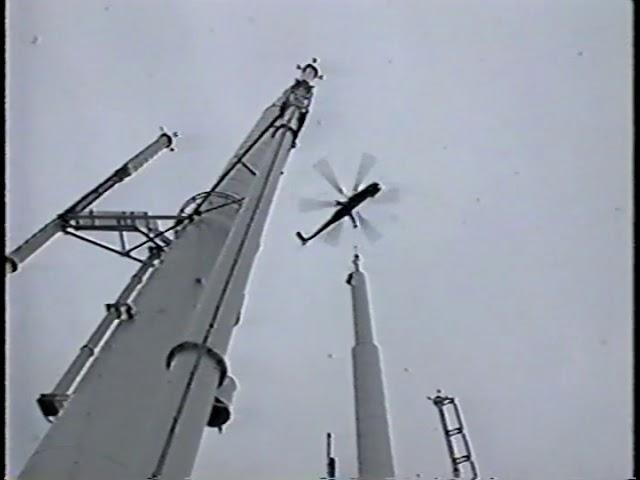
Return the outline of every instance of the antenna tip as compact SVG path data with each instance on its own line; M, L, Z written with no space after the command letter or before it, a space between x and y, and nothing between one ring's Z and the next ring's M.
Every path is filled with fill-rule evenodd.
M314 80L321 80L323 77L318 67L318 63L319 61L317 57L312 57L311 61L302 66L299 64L295 67L302 72L300 78L310 83Z
M5 274L15 273L18 269L18 263L15 259L10 256L6 255L8 256L5 256Z
M352 262L356 271L360 271L360 264L361 258L358 252L357 246L354 246L354 251L353 260Z

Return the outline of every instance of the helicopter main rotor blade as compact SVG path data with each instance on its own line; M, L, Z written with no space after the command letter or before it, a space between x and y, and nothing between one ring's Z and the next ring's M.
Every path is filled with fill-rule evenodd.
M341 196L346 196L345 192L338 181L333 169L325 157L321 159L312 166Z
M310 198L301 198L299 202L299 210L302 212L307 212L320 210L328 208L336 207L335 201Z
M366 217L359 212L356 212L355 215L360 226L363 232L367 239L373 243L377 241L382 238L382 234L378 231Z
M354 192L358 191L362 185L366 177L378 160L372 155L367 153L363 153L361 159L356 175L353 191Z
M388 204L397 203L400 199L400 189L396 186L387 188L383 187L380 193L369 200L373 203L380 204Z
M344 223L342 220L330 227L328 231L321 235L321 239L326 243L332 246L337 246L340 240L341 234L343 230Z

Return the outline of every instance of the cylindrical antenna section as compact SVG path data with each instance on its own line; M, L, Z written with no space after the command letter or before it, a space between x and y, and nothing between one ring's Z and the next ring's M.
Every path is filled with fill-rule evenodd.
M353 383L355 403L356 437L359 477L363 480L382 480L395 477L388 415L387 411L381 357L375 339L365 272L361 270L361 257L356 253L353 260L354 270L350 272L347 281L351 291L355 343L352 349Z

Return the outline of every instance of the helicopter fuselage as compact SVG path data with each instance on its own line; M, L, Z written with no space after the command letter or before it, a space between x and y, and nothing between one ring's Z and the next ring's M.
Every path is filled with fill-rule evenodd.
M381 190L380 185L376 182L370 184L353 194L345 201L341 201L335 202L340 206L345 208L350 211L352 211L369 198L371 198L378 194Z

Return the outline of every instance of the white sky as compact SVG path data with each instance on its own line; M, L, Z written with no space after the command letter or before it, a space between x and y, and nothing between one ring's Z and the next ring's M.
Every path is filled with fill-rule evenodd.
M177 153L165 153L100 204L99 208L174 213L189 195L208 188L260 113L295 78L295 65L318 55L327 78L318 85L311 115L289 163L258 258L243 318L230 352L231 371L239 382L232 422L222 436L207 430L193 476L195 480L313 479L324 473L324 432L334 431L341 475L356 474L350 355L352 337L349 291L344 282L351 255L351 236L337 250L320 243L301 250L292 232L314 228L324 214L301 214L295 206L299 196L332 196L310 165L327 153L345 184L351 183L361 152L369 151L381 159L370 179L401 185L405 196L396 208L370 206L366 211L386 237L379 244L362 246L385 373L398 477L444 477L450 469L435 410L424 398L438 387L459 398L482 476L510 480L623 479L631 474L631 220L632 216L631 1L293 1L22 1L9 4L8 52L8 244L14 247L157 136L159 124L181 131ZM9 474L17 474L47 428L34 403L39 393L50 390L136 266L67 237L57 240L9 279Z

